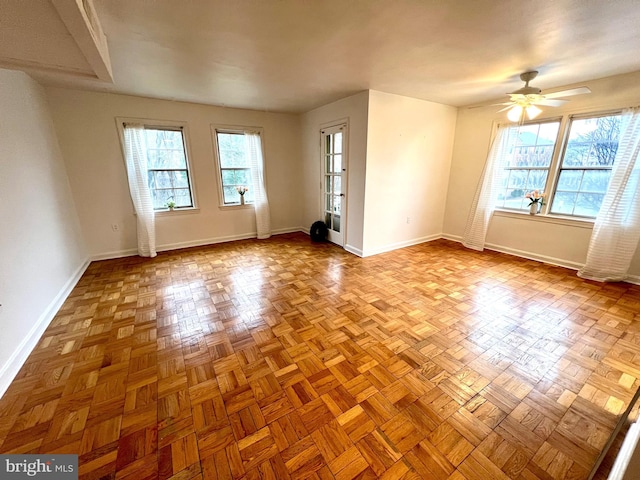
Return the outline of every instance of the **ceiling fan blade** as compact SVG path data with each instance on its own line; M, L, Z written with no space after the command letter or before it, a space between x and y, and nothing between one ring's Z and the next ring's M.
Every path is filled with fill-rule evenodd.
M547 94L545 92L544 97L548 99L563 97L591 93L591 90L587 87L580 87L576 88Z
M563 105L568 102L568 100L550 99L546 99L546 98L541 100L534 103L536 105L541 105L545 106L558 107Z
M509 110L514 106L513 104L509 104L508 106L501 109L496 112L498 113L503 112Z

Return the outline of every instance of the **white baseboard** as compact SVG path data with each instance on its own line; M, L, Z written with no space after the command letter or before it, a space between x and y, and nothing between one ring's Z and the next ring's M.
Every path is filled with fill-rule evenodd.
M26 336L17 346L5 364L0 369L0 398L2 397L18 373L37 344L43 334L71 292L86 270L90 263L90 259L86 258L67 281L58 293L40 316Z
M635 423L630 426L628 431L617 455L613 466L609 474L608 480L628 480L637 479L640 474L640 450L638 446L640 438L640 424Z
M257 232L248 232L250 233L228 236L215 237L184 242L179 242L175 243L158 245L155 251L162 252L185 248L196 247L247 239L257 238ZM95 261L121 258L138 255L137 249L126 249L128 250L115 251L92 255L91 260ZM286 228L273 230L271 235L276 235L303 231L303 227L295 227L293 228Z
M399 249L435 240L442 238L442 234L435 234L431 235L414 239L378 247L371 249L365 250L361 256L366 257L388 252Z
M347 244L347 245L344 246L344 249L348 252L360 257L364 257L363 251L362 250Z
M559 258L543 255L495 244L490 244L488 243L484 245L486 249L515 256L553 265L568 268L573 270L577 270L583 266L582 264ZM443 234L441 238L457 242L462 244L462 236Z

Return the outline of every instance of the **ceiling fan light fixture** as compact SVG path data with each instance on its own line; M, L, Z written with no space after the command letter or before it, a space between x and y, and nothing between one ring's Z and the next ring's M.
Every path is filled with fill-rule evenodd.
M531 105L526 107L526 112L529 119L532 120L536 118L542 111L542 110L534 105Z
M523 111L523 107L519 105L515 105L507 112L507 116L510 121L514 122L518 122L520 119L522 115Z

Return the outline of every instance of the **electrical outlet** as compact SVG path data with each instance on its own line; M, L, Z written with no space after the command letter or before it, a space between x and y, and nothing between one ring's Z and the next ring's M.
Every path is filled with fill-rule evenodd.
M111 225L112 230L115 232L119 231L120 228L118 224L115 223Z
M406 217L406 224L410 224L410 217Z

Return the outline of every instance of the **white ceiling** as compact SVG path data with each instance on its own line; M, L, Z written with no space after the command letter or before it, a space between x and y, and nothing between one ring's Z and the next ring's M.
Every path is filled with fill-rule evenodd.
M41 82L161 98L270 111L303 112L368 88L458 106L500 99L505 93L523 86L518 74L531 68L541 72L532 85L551 90L584 81L640 70L640 0L192 0L93 0L108 43L115 83L41 72L35 75Z

